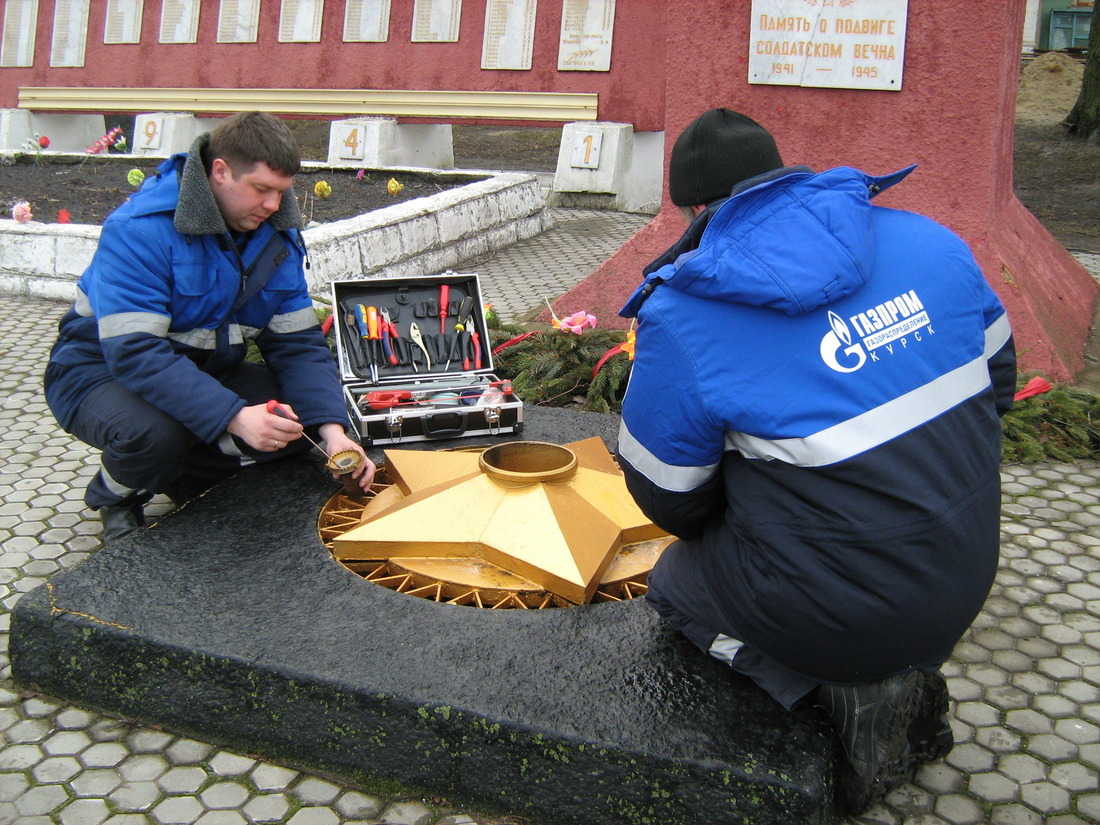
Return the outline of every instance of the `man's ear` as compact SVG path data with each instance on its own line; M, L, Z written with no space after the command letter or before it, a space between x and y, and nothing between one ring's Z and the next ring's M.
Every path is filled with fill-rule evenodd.
M232 171L228 163L223 158L215 158L211 165L211 180L218 184L223 184L228 180L232 178Z

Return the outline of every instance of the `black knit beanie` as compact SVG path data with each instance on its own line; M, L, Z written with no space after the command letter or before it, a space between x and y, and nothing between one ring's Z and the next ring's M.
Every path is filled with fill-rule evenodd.
M669 191L672 202L679 207L706 204L728 196L735 185L746 179L784 166L772 135L748 116L723 108L717 108L706 111L693 121L677 139L671 154L669 173Z

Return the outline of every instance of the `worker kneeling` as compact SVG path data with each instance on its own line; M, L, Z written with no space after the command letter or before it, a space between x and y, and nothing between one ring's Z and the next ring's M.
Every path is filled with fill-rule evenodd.
M375 468L346 433L347 417L334 360L318 325L304 277L301 217L290 186L301 162L297 146L285 124L270 115L250 111L227 118L212 133L199 137L187 153L171 157L134 195L107 218L93 260L79 281L76 301L62 319L45 375L46 401L62 426L79 439L102 450L102 466L87 488L84 501L102 515L105 542L126 534L144 524L143 506L153 494L164 493L180 504L248 464L267 461L308 447L303 430L313 427L330 454L350 449L363 455L362 469L355 472L363 489L369 488ZM248 339L256 341L265 363L246 361ZM269 400L279 399L287 415L279 416L266 407Z
M1000 416L1012 406L1016 361L1008 318L962 240L927 217L872 205L871 197L909 175L911 168L882 178L844 167L817 174L806 166L784 167L772 136L751 118L719 108L698 117L677 140L670 159L669 194L691 222L682 238L651 265L621 314L638 319L635 362L624 404L618 451L629 489L646 515L680 540L668 547L650 575L648 602L698 647L744 673L788 709L811 700L828 710L848 757L838 794L847 813L858 813L952 747L947 687L939 669L981 608L998 569Z

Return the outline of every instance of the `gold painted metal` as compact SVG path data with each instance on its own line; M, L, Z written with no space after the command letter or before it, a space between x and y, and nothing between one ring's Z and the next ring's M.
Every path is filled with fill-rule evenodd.
M125 87L19 87L18 106L29 110L48 111L190 112L213 113L260 110L276 114L311 114L349 117L359 115L436 118L482 118L559 121L593 121L597 119L598 95L593 93L436 90L299 89L129 88Z
M346 495L356 495L361 493L357 480L351 475L362 466L362 457L356 450L346 449L332 454L328 459L326 466L332 473L340 477Z
M630 497L619 469L599 438L562 446L537 442L509 442L488 449L434 452L389 450L371 498L364 504L336 495L322 512L318 529L337 560L367 578L398 590L451 603L493 607L534 608L626 599L643 594L649 569L671 538L646 519Z

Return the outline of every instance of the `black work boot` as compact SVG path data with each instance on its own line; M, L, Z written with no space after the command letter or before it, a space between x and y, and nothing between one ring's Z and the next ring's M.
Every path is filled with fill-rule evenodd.
M144 503L142 499L133 498L122 501L118 504L105 506L99 510L103 526L102 541L105 544L120 538L145 525L143 509Z
M838 785L838 800L843 812L850 816L858 815L885 796L888 791L909 779L914 769L908 738L909 729L919 708L923 678L919 672L910 672L875 682L851 686L824 685L819 689L817 703L829 713L847 756L846 770L842 771Z
M937 671L933 673L921 672L921 694L918 710L909 729L908 738L913 762L918 766L943 759L952 749L954 744L953 735L949 720L949 694L946 682L942 674Z

